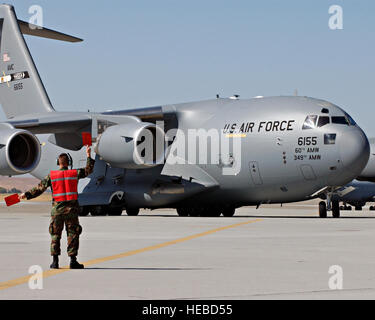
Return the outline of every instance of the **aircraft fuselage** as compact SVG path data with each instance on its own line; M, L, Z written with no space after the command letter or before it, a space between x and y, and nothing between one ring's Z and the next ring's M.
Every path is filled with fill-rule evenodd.
M210 204L221 204L237 206L267 203L282 203L305 200L324 187L345 185L358 175L366 165L369 155L369 143L364 133L342 109L326 101L303 97L272 97L246 100L221 99L165 106L160 108L164 114L174 114L176 119L174 139L171 140L165 164L149 169L135 170L111 168L98 158L97 166L91 180L82 187L84 204L91 198L91 202L109 200L108 195L116 191L124 192L125 202L132 207L158 207L173 206L188 202L193 205ZM32 173L40 179L54 168L52 159L65 150L51 144L45 138L39 137L45 143L40 166ZM215 146L215 139L225 139L232 145L240 144L240 152L229 152L224 160L221 147ZM76 165L84 166L83 151L71 152ZM127 114L125 110L110 112L115 115ZM113 182L115 177L123 176L117 183Z

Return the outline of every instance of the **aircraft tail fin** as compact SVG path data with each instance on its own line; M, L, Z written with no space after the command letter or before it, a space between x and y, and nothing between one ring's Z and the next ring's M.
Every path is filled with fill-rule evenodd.
M37 28L23 21L18 21L13 6L5 4L0 6L0 103L8 119L25 114L38 113L53 112L54 110L40 77L26 43L22 34L26 34L36 36L72 42L82 41L81 39L73 37L45 28Z

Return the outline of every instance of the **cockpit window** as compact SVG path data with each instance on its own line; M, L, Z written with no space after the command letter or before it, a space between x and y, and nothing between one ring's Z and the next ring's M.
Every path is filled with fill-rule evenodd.
M310 115L308 116L307 116L304 122L302 129L312 129L316 127L316 125L318 117L317 115Z
M354 120L350 115L345 112L344 113L346 117L349 122L350 125L355 126L356 124L356 122Z
M327 116L320 116L318 122L318 127L321 127L325 125L330 123L330 118Z
M334 124L338 124L349 125L349 121L346 117L342 116L333 116L332 119L332 123Z

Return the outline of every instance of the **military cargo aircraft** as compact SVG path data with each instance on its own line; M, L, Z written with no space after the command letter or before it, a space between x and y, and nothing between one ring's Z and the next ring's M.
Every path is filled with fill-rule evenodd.
M17 19L14 9L11 5L0 5L0 66L2 73L0 80L0 102L7 118L5 122L0 124L0 175L17 175L29 173L41 179L56 167L56 158L60 152L70 152L76 167L85 166L82 133L90 133L97 157L94 173L81 184L79 199L83 215L90 213L94 215L120 215L124 208L129 215L137 215L140 208L176 208L180 216L233 216L236 208L250 205L259 206L266 203L285 203L315 198L323 194L327 196L329 209L332 192L350 182L362 172L369 158L369 142L363 131L343 109L327 101L306 97L258 97L244 101L237 96L187 103L99 113L81 112L59 112L54 109L46 92L24 39L24 34L78 43L81 39L44 28L37 28ZM320 205L320 217L327 217L327 204ZM333 217L339 217L340 211L332 207Z
M353 205L356 211L361 211L367 202L375 202L375 183L371 182L361 181L355 180L345 186L337 190L332 198L332 201L344 202L342 206L340 206L340 210L352 210ZM375 206L370 206L369 208L370 212L375 210Z
M353 181L347 185L343 187L336 190L331 198L332 202L332 206L338 206L338 203L343 202L343 206L340 206L340 210L352 210L351 204L355 209L360 212L367 202L375 202L375 138L369 139L370 145L370 157L368 162L366 166L359 176ZM375 206L370 206L368 210L375 211ZM325 195L322 195L322 198L325 199Z

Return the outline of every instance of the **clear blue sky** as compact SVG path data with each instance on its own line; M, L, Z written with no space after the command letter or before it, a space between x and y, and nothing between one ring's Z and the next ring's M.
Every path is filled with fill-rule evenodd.
M259 95L292 95L297 88L299 94L325 99L337 104L349 112L369 136L375 136L374 116L375 68L375 0L331 0L259 1L199 0L76 1L68 0L60 1L17 0L8 2L14 5L19 18L29 20L28 8L35 3L43 8L44 26L84 38L84 43L73 44L25 36L49 95L56 109L61 111L76 110L84 111L88 109L97 111L149 106L213 98L219 92L223 97L239 93L243 99ZM328 7L333 4L341 5L344 11L344 29L332 31L328 27Z

